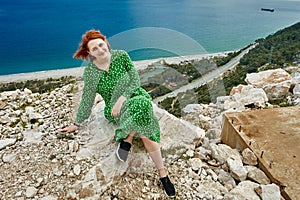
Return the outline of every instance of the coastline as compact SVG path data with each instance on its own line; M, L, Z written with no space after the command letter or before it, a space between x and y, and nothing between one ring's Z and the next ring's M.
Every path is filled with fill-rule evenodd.
M30 80L38 80L50 78L59 78L65 76L67 76L82 77L84 69L84 66L80 66L82 67L78 67L63 69L52 70L42 71L23 73L14 74L6 75L0 75L0 83L20 82ZM153 63L163 61L170 64L177 64L183 61L187 61L197 59L202 59L216 57L224 56L230 52L233 52L231 51L226 51L228 52L208 53L204 54L192 55L173 57L164 57L153 59L145 60L133 61L134 64L137 70L141 70L147 68L147 66Z

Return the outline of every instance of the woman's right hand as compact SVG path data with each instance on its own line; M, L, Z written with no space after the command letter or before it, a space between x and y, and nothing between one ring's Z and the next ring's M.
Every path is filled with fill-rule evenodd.
M71 125L62 129L58 129L58 132L64 132L68 133L76 131L78 128L79 127L75 125Z

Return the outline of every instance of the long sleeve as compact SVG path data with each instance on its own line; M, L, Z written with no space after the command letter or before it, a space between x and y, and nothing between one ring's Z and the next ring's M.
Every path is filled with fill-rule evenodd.
M97 86L99 78L99 74L93 69L91 67L87 66L87 68L85 68L83 77L84 81L84 87L82 95L81 100L77 113L75 120L75 122L80 123L82 122L90 116L92 107L93 107L94 102L96 94Z
M140 81L139 76L136 70L132 61L127 53L125 52L123 56L124 56L125 67L128 74L130 78L130 81L125 90L123 94L123 96L129 99L134 92L140 87Z

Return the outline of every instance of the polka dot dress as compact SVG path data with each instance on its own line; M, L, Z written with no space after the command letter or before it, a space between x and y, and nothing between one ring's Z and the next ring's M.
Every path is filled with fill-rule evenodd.
M155 142L160 142L160 127L157 118L153 112L151 96L141 87L139 77L129 56L124 50L111 50L111 63L108 72L98 69L91 61L84 71L84 87L82 97L76 118L76 122L79 123L86 119L90 116L96 93L99 93L103 98L105 102L104 116L110 121L119 125L115 132L116 141L120 142L120 141L128 136L133 129L136 132L134 138L139 138L140 133ZM120 117L114 119L111 115L111 111L113 106L120 96L124 96L127 100L123 104L121 110Z

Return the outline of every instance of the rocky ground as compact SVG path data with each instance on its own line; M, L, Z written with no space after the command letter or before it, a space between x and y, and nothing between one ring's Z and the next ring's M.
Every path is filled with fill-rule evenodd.
M91 183L85 181L99 162L100 157L94 156L79 157L78 153L82 147L90 142L92 136L83 131L79 131L71 134L60 134L56 130L71 123L74 115L74 109L78 104L79 92L81 83L70 84L48 93L32 93L29 89L3 92L0 95L0 199L41 199L45 200L62 199L168 199L159 184L158 177L154 167L141 171L128 171L113 179L103 191L96 191ZM187 106L184 110L183 120L184 119L201 128L205 131L205 136L197 139L188 146L163 152L166 167L177 191L176 199L281 199L279 187L271 183L267 176L257 166L257 158L249 149L239 152L220 142L222 115L225 103L222 108L216 104L204 105L199 104ZM101 180L101 174L96 169L94 181Z

